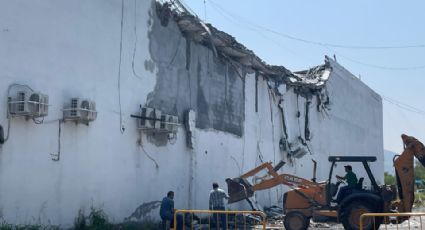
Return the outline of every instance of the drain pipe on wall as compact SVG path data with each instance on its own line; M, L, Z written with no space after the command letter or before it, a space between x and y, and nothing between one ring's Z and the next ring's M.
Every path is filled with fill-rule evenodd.
M49 154L51 155L51 159L54 161L60 161L61 147L61 125L63 121L64 120L59 120L58 127L58 141L57 145L58 149L57 148L57 153Z
M305 104L305 117L304 132L304 136L306 141L310 141L311 133L309 127L309 109L311 102L308 98Z
M0 127L0 145L2 145L7 142L8 138L9 140L10 128L10 118L8 118L7 129L6 134L4 130L4 129L1 124Z
M10 93L11 95L11 89L15 87L23 87L28 89L29 91L34 92L34 90L30 87L28 85L22 84L12 83L14 84L9 85L7 91L7 129L6 134L4 134L4 130L2 126L0 124L0 145L1 145L7 142L9 138L11 125L11 117L9 109L10 104L11 100Z
M0 145L4 144L5 140L4 135L4 131L2 126L0 124Z

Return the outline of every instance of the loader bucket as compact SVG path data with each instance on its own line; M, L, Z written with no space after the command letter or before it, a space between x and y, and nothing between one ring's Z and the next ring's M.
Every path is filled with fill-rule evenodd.
M229 197L228 202L229 204L233 203L252 197L254 193L252 189L252 185L245 179L238 178L234 178L232 179L229 178L225 180L228 186L228 193Z

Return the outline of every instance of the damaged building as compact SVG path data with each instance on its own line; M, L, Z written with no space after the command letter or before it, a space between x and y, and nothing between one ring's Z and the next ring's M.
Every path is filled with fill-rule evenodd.
M317 181L326 180L330 164L326 159L331 155L372 155L379 158L371 167L378 182L383 183L383 147L382 100L380 96L334 60L325 56L324 64L302 71L291 71L282 66L270 66L228 34L190 14L178 1L168 2L127 0L89 1L42 0L38 1L7 0L0 3L0 126L0 216L9 223L31 223L35 221L70 226L80 211L88 213L92 206L102 208L112 221L158 219L158 201L170 190L175 191L175 207L182 209L208 209L208 193L213 181L225 188L225 179L237 176L265 162L288 162L280 171L310 179L313 173L312 159L318 162ZM281 205L283 193L288 189L282 186L256 193L256 200L259 206ZM229 209L247 208L244 202L228 205ZM344 169L341 165L337 170L341 175ZM366 174L359 169L358 175Z

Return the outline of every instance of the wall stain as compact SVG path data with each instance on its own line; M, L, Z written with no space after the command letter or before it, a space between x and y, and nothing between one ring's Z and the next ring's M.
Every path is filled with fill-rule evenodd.
M135 209L135 211L128 217L123 220L127 221L132 221L141 220L148 216L150 213L160 207L161 203L161 201L153 201L145 203L144 203Z
M152 25L149 35L149 48L152 64L145 63L145 67L150 69L153 64L155 66L156 82L154 90L148 94L145 106L159 109L164 114L177 115L180 121L184 121L186 111L192 109L197 113L196 128L205 129L213 129L237 135L242 137L245 114L245 94L244 90L245 86L244 76L240 76L240 72L245 74L249 71L240 66L239 72L232 68L222 57L215 57L209 47L194 42L189 34L182 34L176 23L172 18L164 25L164 15L159 16L157 11L153 10ZM148 141L158 145L166 145L169 138L159 135L148 134ZM187 42L179 42L184 38Z
M155 63L151 60L145 60L144 64L145 70L150 71L148 72L154 73L155 67Z
M191 42L187 37L186 39L186 70L190 70L191 53L191 45L190 47Z
M201 65L199 61L198 60L197 69L197 73L196 77L197 83L197 94L196 92L197 98L196 96L197 102L197 113L196 126L202 129L203 128L208 128L210 123L211 123L210 120L208 116L209 106L204 94L202 87L202 81L201 83L202 78L201 71Z
M154 132L147 135L147 140L157 146L163 146L167 145L167 144L169 140L168 133L154 133Z

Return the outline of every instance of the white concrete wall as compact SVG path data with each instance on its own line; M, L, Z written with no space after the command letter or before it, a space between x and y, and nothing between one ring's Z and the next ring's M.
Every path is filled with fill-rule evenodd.
M297 165L307 166L310 170L307 172L294 166L294 173L299 173L307 178L311 178L312 166L311 158L318 162L318 179L324 180L328 178L328 173L330 165L327 158L332 155L363 156L377 156L377 161L370 164L370 166L378 183L383 184L383 139L382 116L382 101L381 97L368 87L356 77L349 72L337 63L330 60L333 71L331 73L330 78L326 86L329 93L330 101L330 111L325 114L317 111L316 107L317 102L314 97L310 106L310 124L311 140L309 144L312 154L298 161ZM297 109L297 96L290 90L284 95L285 101L285 108L288 113L286 116L289 129L289 136L295 139L299 136L304 137L304 126L305 100L302 96L298 98L299 110L301 113L298 126ZM357 164L351 164L358 177L365 177L365 185L371 185L363 166L359 163ZM336 172L340 175L344 175L344 169L342 166L346 163L340 163Z
M24 1L20 0L5 0L0 2L0 124L6 128L7 124L6 111L8 86L13 83L27 84L35 90L48 94L50 98L49 116L45 118L45 124L37 125L31 121L19 118L12 119L9 139L0 149L0 212L4 219L11 223L29 223L38 221L66 226L71 225L80 208L88 212L91 205L103 208L112 221L119 222L130 215L140 204L161 199L169 189L175 191L176 208L193 208L204 209L208 207L208 194L212 182L217 181L225 188L224 178L236 176L260 164L261 160L277 162L282 159L286 160L279 150L279 140L282 135L280 111L268 92L266 81L259 77L258 112L255 112L255 74L248 74L245 80L245 112L244 133L242 137L213 130L196 130L195 150L190 150L186 147L184 127L179 128L176 141L159 148L147 141L146 135L142 135L143 150L138 144L139 132L136 128L136 122L130 115L138 112L139 105L145 103L148 94L154 90L157 76L143 67L144 62L150 59L148 34L153 16L151 1L136 1L124 0L124 5L121 66L119 68L121 33L121 1L113 0L77 1L55 0ZM314 99L310 111L312 137L311 146L313 154L296 161L293 166L287 165L280 171L310 178L312 173L311 157L319 162L318 179L326 180L329 167L327 156L332 155L377 154L379 161L372 168L382 183L382 106L380 97L336 63L328 87L332 109L327 118L316 112ZM62 107L72 97L91 98L97 102L98 118L88 126L65 123L62 128L60 161L51 161L51 154L57 153L58 121L62 116ZM296 115L296 96L290 89L284 96L287 122L290 137L300 136ZM258 193L258 201L265 206L277 203L284 191L283 186ZM135 58L135 76L132 66L135 43L137 47ZM120 132L120 111L125 129L124 133ZM304 111L304 99L299 97L300 111ZM157 219L157 210L148 215ZM146 154L150 155L158 164L158 169L154 163ZM229 208L239 208L237 204ZM135 15L137 23L135 32Z

